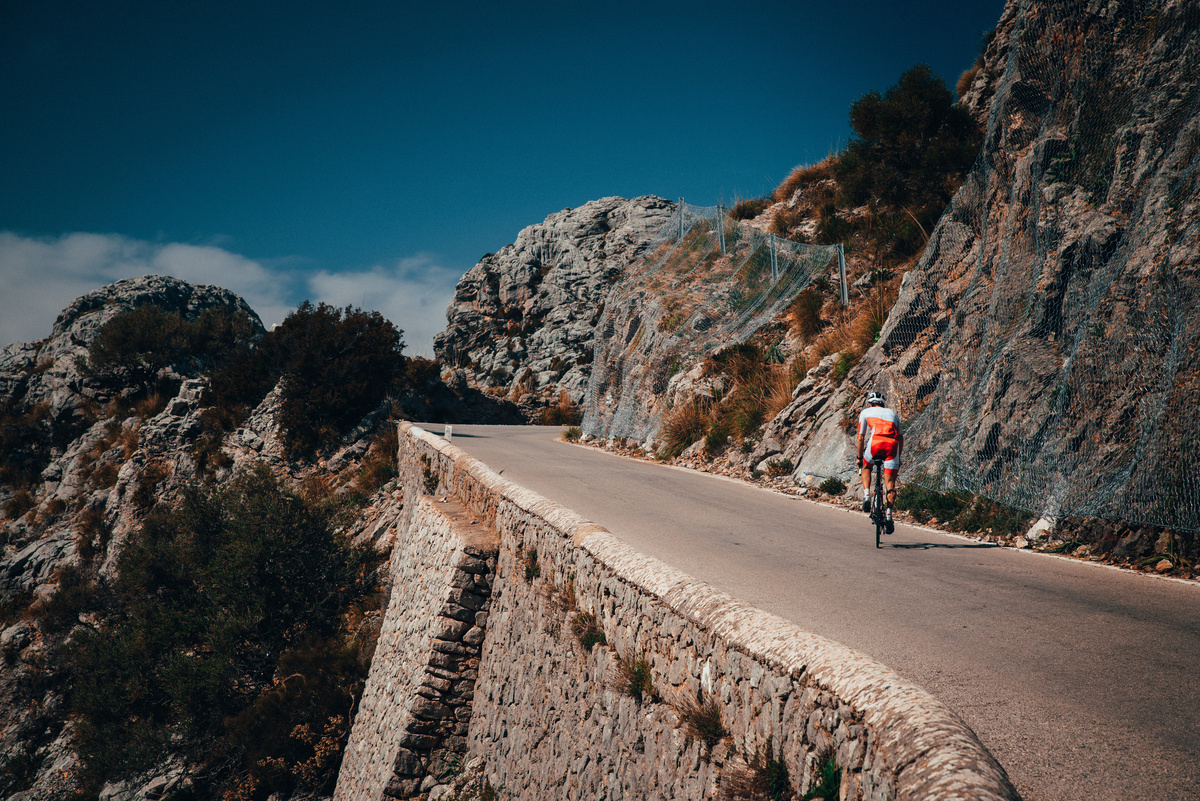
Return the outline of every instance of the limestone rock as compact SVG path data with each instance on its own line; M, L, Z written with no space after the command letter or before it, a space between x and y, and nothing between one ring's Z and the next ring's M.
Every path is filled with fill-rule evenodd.
M96 399L99 389L90 382L81 367L90 345L101 328L115 316L144 305L154 305L192 321L207 309L228 306L245 312L258 336L264 332L261 321L244 300L231 291L216 286L196 285L171 277L150 275L120 281L88 293L76 299L59 314L49 338L40 342L9 344L0 355L0 402L21 402L29 406L48 402L50 415L57 420L65 414L75 414L88 398Z
M1200 347L1200 317L1193 312L1200 289L1200 229L1193 224L1200 201L1200 182L1195 180L1195 143L1200 136L1199 15L1192 3L1115 0L1103 3L1008 3L965 102L986 126L981 158L934 230L920 262L903 279L900 295L876 343L835 390L810 385L768 428L804 473L850 477L853 471L853 418L867 390L881 390L905 422L905 473L942 474L948 461L971 467L953 472L956 487L1058 516L1075 513L1119 517L1133 513L1156 524L1198 526L1200 520L1170 519L1182 503L1162 503L1162 465L1174 464L1200 441L1200 429L1189 419L1182 429L1170 411L1187 405L1200 394L1200 373L1187 355ZM807 416L800 411L807 394L815 403L822 392L826 399Z
M644 249L651 236L668 218L674 205L661 198L648 196L630 200L610 197L550 215L544 222L522 229L514 243L486 256L462 277L447 312L448 328L435 338L435 353L445 365L462 372L450 378L515 397L532 393L538 399L527 413L557 401L561 390L579 403L587 386L596 323L609 287Z

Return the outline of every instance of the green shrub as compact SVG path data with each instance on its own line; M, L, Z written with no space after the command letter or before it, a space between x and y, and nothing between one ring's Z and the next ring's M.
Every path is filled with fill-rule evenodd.
M90 606L96 591L93 581L83 569L73 565L63 568L58 575L58 588L55 592L39 611L43 630L50 633L58 633L68 630L78 622L80 613Z
M593 613L579 612L572 617L571 622L572 631L582 646L589 652L597 645L606 643L606 637Z
M37 747L29 743L23 743L20 747L9 755L0 766L0 791L5 797L28 790L33 786L42 765L49 753L49 747Z
M705 454L711 458L716 456L722 452L729 441L729 432L728 427L719 421L714 421L710 426L709 430L705 436Z
M1037 518L1036 514L1013 508L981 496L976 496L968 509L956 517L952 523L956 530L971 533L989 530L997 536L1012 537L1025 533Z
M837 767L835 756L829 756L824 762L818 780L812 783L809 790L802 797L801 801L836 801L839 797L841 781L841 769Z
M927 489L913 483L906 483L897 490L896 509L909 511L917 521L924 523L935 517L951 530L972 533L988 530L997 535L1010 537L1025 533L1036 518L1036 514L1013 508L981 496L975 496L965 492L953 492L943 493Z
M211 376L203 404L233 410L252 408L284 378L279 419L283 442L291 457L308 457L335 444L368 413L379 406L397 381L412 380L406 375L401 332L379 314L350 307L338 309L323 303L314 306L306 300L252 349L237 354ZM236 421L240 413L228 410L223 417ZM413 369L419 373L425 366L419 365Z
M361 461L359 470L353 482L353 489L357 495L364 499L369 499L383 486L398 475L397 459L398 447L398 428L389 422L381 425L374 435L366 453Z
M839 357L832 371L831 376L835 383L839 382L845 378L861 357L862 355L852 350L844 350L839 353Z
M934 206L940 214L978 154L983 138L969 111L955 103L952 93L928 65L920 64L906 71L897 83L882 95L873 90L857 100L850 107L850 121L855 135L838 159L834 171L845 207L859 206L872 200L891 208L919 209Z
M952 520L970 506L971 496L966 493L943 493L927 489L915 483L906 482L897 489L895 506L897 510L908 511L918 522L923 523L933 518L943 521Z
M289 797L298 792L309 794L331 794L341 760L342 749L350 730L349 713L361 692L368 670L355 649L340 638L328 640L313 638L281 655L276 673L281 679L265 687L249 706L226 723L229 744L242 750L258 796L278 794Z
M784 458L768 460L766 467L767 474L774 478L785 476L790 474L794 469L794 464L790 459Z
M847 485L840 479L836 477L830 477L822 481L818 487L820 491L826 494L836 496L841 495L845 490Z
M226 306L208 308L192 321L154 305L146 304L114 316L99 329L89 346L86 372L91 378L136 387L141 395L152 393L160 369L170 366L181 367L190 372L198 372L226 359L256 335L256 326L245 312Z
M538 559L538 554L536 549L530 549L527 553L518 549L518 557L522 564L524 569L524 575L526 582L531 582L540 577L541 573L541 568Z
M616 683L616 691L634 698L639 704L644 700L658 701L658 696L654 687L650 663L644 654L634 658L629 656L621 657L618 664L618 675Z
M80 633L66 649L66 662L73 678L69 709L76 723L73 742L84 763L88 786L131 775L158 761L166 749L189 751L194 759L216 759L243 744L231 723L289 667L282 655L311 648L311 642L335 643L343 634L346 612L373 587L374 563L366 551L354 548L332 530L326 515L278 485L264 466L217 490L189 487L175 508L153 512L139 531L131 535L122 552L107 611L108 626ZM353 685L362 678L356 673L335 679L300 672L304 686ZM307 716L320 722L349 712L350 700L339 690L335 707ZM291 709L286 719L262 719L257 725L290 731L299 709Z
M576 442L582 437L582 430L577 426L570 426L565 430L563 435L565 440L569 442Z

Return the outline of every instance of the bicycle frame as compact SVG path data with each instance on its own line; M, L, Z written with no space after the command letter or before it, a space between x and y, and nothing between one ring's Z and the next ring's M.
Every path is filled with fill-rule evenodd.
M875 525L875 543L877 548L881 548L881 537L886 527L886 503L883 485L883 474L884 468L882 463L874 463L872 469L874 474L873 487L871 494L871 518Z

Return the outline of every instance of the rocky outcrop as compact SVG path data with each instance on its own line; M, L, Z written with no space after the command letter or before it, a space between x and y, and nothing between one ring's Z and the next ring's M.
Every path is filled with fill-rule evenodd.
M257 317L235 294L215 287L194 286L175 279L152 276L120 282L80 297L60 315L49 340L7 347L0 362L0 432L3 436L4 473L0 473L0 646L5 662L0 674L0 763L22 772L11 780L0 771L0 795L26 801L72 796L77 764L70 738L61 650L75 631L98 624L98 615L79 606L79 597L111 584L123 545L157 504L172 504L183 486L207 478L220 482L261 462L294 487L308 480L332 493L360 492L355 483L371 440L388 413L382 406L344 439L344 447L317 464L288 460L278 434L279 391L273 391L233 432L221 432L203 419L204 364L190 359L163 368L159 387L178 387L173 393L142 397L137 403L103 404L101 400L120 397L122 388L98 383L83 363L96 333L117 314L149 303L192 321L209 308L229 307L247 313L254 336L263 333ZM159 798L191 768L170 758L150 774L105 789L109 798ZM368 510L348 536L386 552L391 546L388 515ZM16 462L25 450L33 456Z
M172 277L150 275L120 281L80 296L59 314L49 338L38 342L9 344L0 355L0 403L49 404L49 414L55 419L75 414L89 399L96 400L97 390L84 371L89 346L100 329L115 316L141 306L153 305L192 321L209 308L231 307L245 313L256 335L265 333L260 319L240 296L217 286L195 285Z
M661 198L650 196L635 199L607 198L550 215L544 222L523 229L514 243L486 256L461 278L447 313L449 326L435 338L435 352L442 363L461 372L450 379L515 397L531 393L552 404L563 390L578 404L587 386L595 329L608 290L671 214L675 205Z
M767 433L799 461L800 472L849 476L854 466L846 420L867 388L883 390L907 422L906 471L941 477L943 485L990 495L1013 505L1056 514L1104 515L1193 528L1200 526L1179 467L1200 442L1200 427L1171 413L1200 393L1200 374L1191 358L1200 346L1200 319L1194 313L1200 290L1200 229L1193 223L1200 205L1200 13L1194 3L1123 0L1057 3L1011 0L989 45L969 103L988 96L986 138L979 162L932 234L922 260L904 279L900 297L876 345L812 419L798 410L810 401L799 396Z

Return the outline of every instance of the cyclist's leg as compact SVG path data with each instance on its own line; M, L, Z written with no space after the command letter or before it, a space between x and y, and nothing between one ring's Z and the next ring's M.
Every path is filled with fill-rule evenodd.
M871 467L869 462L864 457L864 461L860 471L863 488L863 512L870 512L870 493Z
M896 442L890 442L885 452L878 453L877 459L882 462L884 470L884 483L886 491L886 500L889 508L894 508L896 496L896 480L899 468L898 448Z
M881 465L883 470L886 502L886 533L891 535L894 531L893 513L896 499L896 480L899 468L898 449L894 443Z

